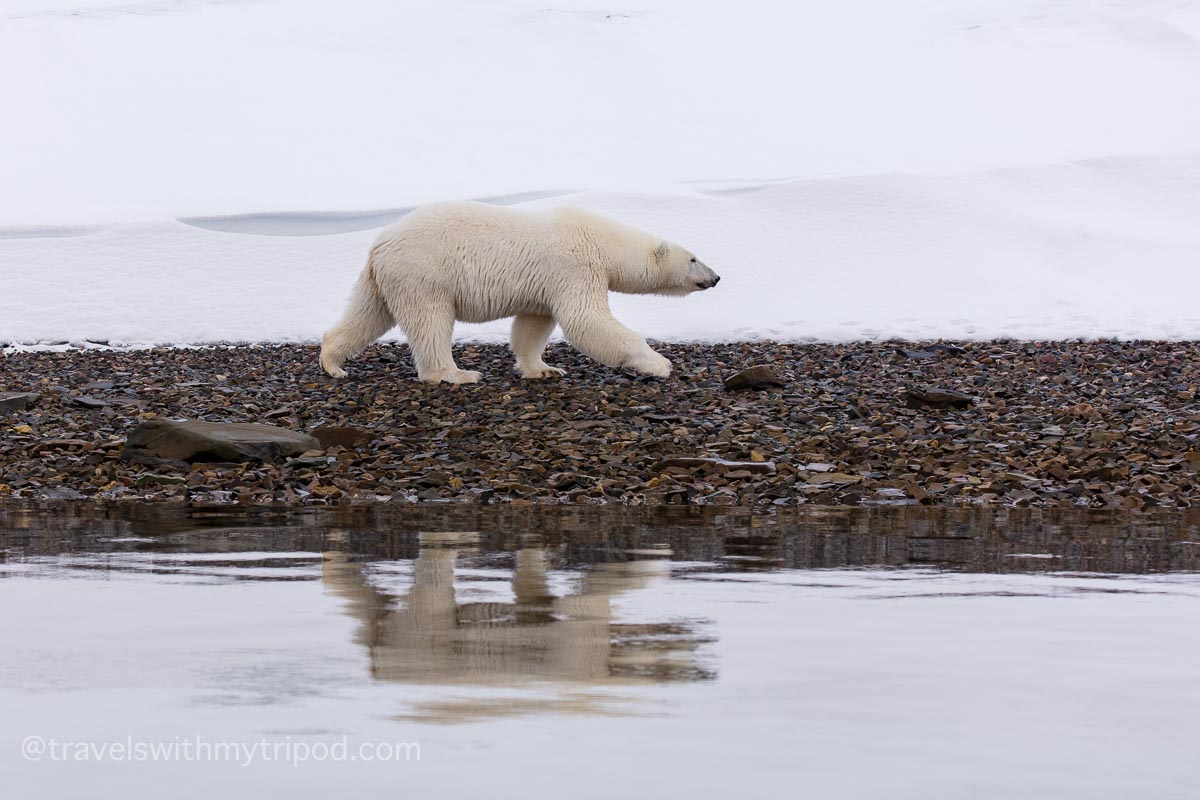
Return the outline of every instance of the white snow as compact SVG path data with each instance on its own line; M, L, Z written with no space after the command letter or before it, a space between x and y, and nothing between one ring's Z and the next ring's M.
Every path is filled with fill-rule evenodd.
M367 0L5 0L0 18L0 342L101 341L179 343L316 339L337 315L377 228L421 202L469 196L536 208L566 202L598 210L689 245L724 276L718 289L683 300L622 297L613 302L618 317L642 333L662 339L1094 336L1200 338L1200 143L1200 4L1181 0L870 0L718 3L652 0L607 6L594 0L452 0L421 4ZM497 337L502 323L460 327L459 336Z

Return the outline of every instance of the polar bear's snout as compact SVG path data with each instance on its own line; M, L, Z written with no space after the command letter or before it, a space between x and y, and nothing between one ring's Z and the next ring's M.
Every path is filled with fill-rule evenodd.
M714 287L720 280L720 276L704 264L693 257L691 261L689 273L695 286L700 290L705 290Z

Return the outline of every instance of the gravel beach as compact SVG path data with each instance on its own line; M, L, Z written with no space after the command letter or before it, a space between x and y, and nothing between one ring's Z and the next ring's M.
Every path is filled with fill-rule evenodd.
M504 345L466 344L454 348L460 367L483 372L480 384L457 386L418 384L405 345L379 344L348 366L351 378L336 383L319 371L316 345L246 345L126 351L72 348L61 352L10 352L0 358L0 499L143 500L198 504L505 503L744 506L903 504L1108 507L1127 509L1191 506L1200 499L1197 388L1200 342L900 342L841 344L657 344L676 369L668 380L643 378L598 365L562 343L550 346L546 361L569 370L562 380L522 381L512 371L512 358ZM296 455L232 463L141 457L126 450L126 437L140 425L160 418L262 424L317 434L322 446ZM739 390L725 387L726 379L754 365L775 377L775 385Z

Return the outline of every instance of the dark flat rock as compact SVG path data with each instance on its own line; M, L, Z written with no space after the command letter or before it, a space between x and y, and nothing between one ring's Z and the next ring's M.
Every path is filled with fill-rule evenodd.
M784 385L783 381L779 379L771 367L764 365L756 365L741 371L725 379L724 386L727 390L734 391L753 390L782 389Z
M86 408L92 408L94 409L106 407L110 404L105 400L88 396L72 396L71 399L75 404Z
M191 420L180 421L162 420L151 420L140 425L129 434L122 457L136 459L144 458L173 460L189 462L204 461L229 462L254 461L272 461L285 457L322 449L319 440L306 434L278 427L254 423L213 423Z
M40 394L36 393L0 393L0 414L7 414L25 410L33 406L40 398Z
M928 360L937 358L937 353L930 350L910 350L902 348L896 348L896 354L909 360Z
M906 388L906 402L910 408L966 408L972 406L975 402L975 398L971 396L955 390L929 387L924 388L911 386Z

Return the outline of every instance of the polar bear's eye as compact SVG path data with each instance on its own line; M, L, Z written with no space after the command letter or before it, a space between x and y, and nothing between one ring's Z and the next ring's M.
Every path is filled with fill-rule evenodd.
M693 263L697 263L697 259L694 256L690 258L690 262Z

